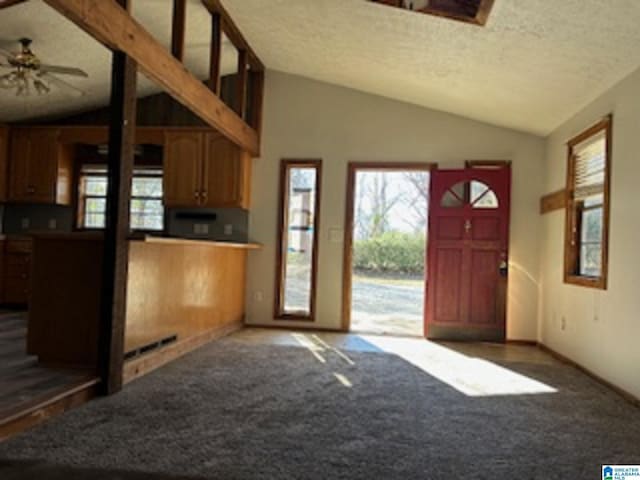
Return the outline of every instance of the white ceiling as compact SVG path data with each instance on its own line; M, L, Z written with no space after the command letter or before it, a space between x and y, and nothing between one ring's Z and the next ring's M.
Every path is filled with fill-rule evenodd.
M437 17L409 12L360 0L222 0L225 6L258 54L268 67L496 124L543 135L548 133L612 85L640 66L640 0L496 0L487 26L483 28Z
M640 66L640 2L636 0L497 0L485 28L405 11L358 0L223 0L223 3L268 68L296 74L504 126L545 135L609 87ZM0 47L25 35L34 39L32 49L46 63L76 66L89 72L90 78L69 80L88 94L79 98L57 90L43 97L16 98L12 92L0 90L0 122L90 109L108 103L110 75L110 52L40 0L31 0L0 12ZM208 71L209 17L199 0L189 0L185 62L188 69L204 80ZM133 15L167 47L170 42L171 0L133 0ZM223 73L235 70L236 58L234 49L227 43L224 49ZM159 91L149 80L139 78L140 96Z

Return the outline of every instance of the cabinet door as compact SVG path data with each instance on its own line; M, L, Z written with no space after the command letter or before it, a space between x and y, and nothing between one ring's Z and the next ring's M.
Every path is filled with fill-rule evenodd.
M29 201L29 187L28 168L31 146L29 131L25 130L13 130L11 136L11 143L9 163L9 174L10 178L9 187L9 199L12 201Z
M10 186L9 193L11 201L38 203L56 203L59 146L57 141L58 131L51 129L37 129L31 130L21 129L13 131L11 138L11 146L9 164Z
M241 149L219 134L206 134L205 155L203 166L203 182L204 188L203 205L209 207L233 207L248 208L248 179L250 163L250 158L242 153Z
M202 191L201 180L201 174L203 151L203 134L198 132L167 132L166 136L164 156L164 202L166 207L184 207L199 206Z
M30 132L30 150L27 160L27 176L28 182L27 186L30 196L30 200L36 203L57 203L58 162L59 156L58 131L46 129L37 129Z

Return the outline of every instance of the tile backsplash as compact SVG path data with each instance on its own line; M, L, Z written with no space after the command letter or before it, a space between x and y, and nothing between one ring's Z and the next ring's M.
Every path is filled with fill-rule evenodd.
M238 208L223 208L219 209L167 209L166 235L179 237L237 242L248 242L248 211ZM1 207L2 223L2 233L16 235L37 232L71 232L74 228L74 211L72 207L45 205L7 204Z
M167 216L167 234L173 236L198 239L196 238L236 242L248 242L248 211L238 208L222 208L220 209L169 209Z
M2 223L2 230L4 234L23 234L33 232L41 232L45 231L58 232L71 232L73 228L74 214L72 207L49 205L8 204L3 206Z

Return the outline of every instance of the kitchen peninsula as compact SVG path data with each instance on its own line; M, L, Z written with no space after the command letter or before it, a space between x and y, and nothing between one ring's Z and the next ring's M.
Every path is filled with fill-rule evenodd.
M244 316L246 261L248 251L260 248L258 244L192 240L174 238L146 236L130 240L125 340L125 382L203 343L241 328ZM97 362L98 326L100 319L100 305L102 254L102 235L98 233L69 233L33 235L33 278L29 312L28 349L44 363L71 365L93 368Z

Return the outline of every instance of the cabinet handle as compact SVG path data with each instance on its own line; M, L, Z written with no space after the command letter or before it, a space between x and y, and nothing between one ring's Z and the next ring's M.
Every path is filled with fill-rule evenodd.
M208 195L206 191L202 191L201 196L202 194L202 198L206 200L208 197Z

